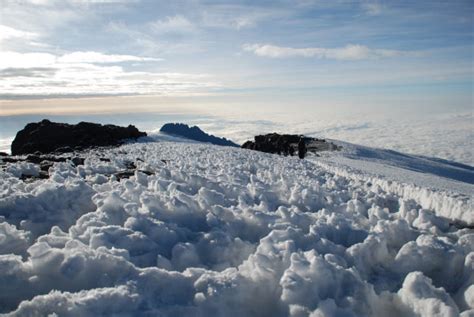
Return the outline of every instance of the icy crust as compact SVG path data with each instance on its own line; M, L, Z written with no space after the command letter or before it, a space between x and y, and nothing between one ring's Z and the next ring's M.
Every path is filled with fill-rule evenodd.
M347 166L330 163L313 159L313 161L319 166L338 175L351 179L372 184L377 188L389 193L393 193L398 196L407 200L414 200L424 208L431 210L437 215L450 220L455 223L472 226L474 226L474 214L472 196L468 196L465 192L461 194L449 191L423 187L413 183L405 183L389 179L384 175L379 175L375 176ZM467 188L466 192L472 192L474 195L474 185L466 185L462 186Z
M197 144L161 142L127 145L105 152L91 151L83 165L75 167L67 162L54 164L49 170L50 178L25 184L13 172L27 167L11 164L0 176L0 311L12 316L92 316L109 315L132 316L456 316L472 316L474 309L474 229L459 229L440 216L438 210L423 208L420 202L384 188L371 180L347 177L306 161L247 150ZM131 178L117 181L112 174L122 170L133 161L138 169ZM110 162L100 161L103 156L110 158Z

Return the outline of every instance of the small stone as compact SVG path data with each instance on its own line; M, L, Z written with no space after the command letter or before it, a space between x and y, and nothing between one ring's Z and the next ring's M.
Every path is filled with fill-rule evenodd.
M41 157L37 155L29 155L26 157L26 161L33 163L38 164L42 161Z
M75 166L84 165L85 159L80 157L75 157L71 159L72 162Z

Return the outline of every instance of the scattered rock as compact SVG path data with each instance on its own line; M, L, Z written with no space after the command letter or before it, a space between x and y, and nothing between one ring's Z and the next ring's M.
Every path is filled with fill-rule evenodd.
M36 155L29 155L26 157L26 161L33 163L38 164L42 161L42 158L40 156Z
M71 159L71 161L75 166L84 165L85 159L86 158L77 157L75 157Z
M19 161L23 161L22 159L10 157L6 156L8 157L2 157L1 160L6 163L15 163Z
M125 162L125 165L126 169L132 170L130 169L135 169L137 168L134 162L128 161L130 162Z
M11 146L12 155L30 154L38 151L42 153L50 153L55 152L62 153L71 152L95 146L102 146L117 145L127 139L135 139L139 137L146 136L146 133L140 131L135 127L131 125L127 127L121 127L113 125L103 125L94 123L82 122L75 125L60 123L56 123L45 119L40 122L27 124L24 129L18 132Z
M303 140L307 152L315 153L320 151L337 150L340 148L336 145L323 139L312 138L301 135L271 133L264 135L259 135L254 137L254 141L247 141L240 147L244 148L269 153L273 153L293 156L298 148L303 148L299 140Z
M35 181L39 179L48 179L49 177L49 173L45 171L40 171L38 175L21 174L20 179L26 182L31 182Z
M55 149L54 152L59 153L68 153L73 152L73 149L69 146L63 146L65 147L60 147Z
M119 181L122 179L126 179L132 177L130 176L134 176L134 170L124 170L126 171L121 171L117 173L114 174L118 182Z
M50 167L52 167L54 163L49 161L42 161L40 164L40 170L43 171L48 171Z
M238 147L239 145L225 138L220 138L206 133L196 126L191 127L185 124L179 123L168 123L163 125L159 132L179 136L196 141L209 143L217 145Z

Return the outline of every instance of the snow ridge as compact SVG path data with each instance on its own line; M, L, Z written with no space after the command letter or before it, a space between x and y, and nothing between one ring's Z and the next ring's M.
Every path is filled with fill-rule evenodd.
M403 183L377 176L362 173L349 167L340 167L314 160L315 164L333 172L338 175L363 182L370 183L374 185L375 190L381 189L386 192L392 193L406 200L413 200L420 204L423 208L433 210L437 215L451 220L455 223L466 225L474 226L474 215L472 207L472 201L471 197L465 195L418 186L415 184Z

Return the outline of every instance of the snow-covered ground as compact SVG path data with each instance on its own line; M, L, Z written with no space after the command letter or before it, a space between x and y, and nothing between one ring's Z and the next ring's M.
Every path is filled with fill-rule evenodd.
M156 135L143 142L106 150L93 150L87 153L85 164L75 167L68 162L55 164L49 169L50 179L26 183L17 178L22 173L37 174L37 167L27 163L10 163L0 176L0 312L18 316L96 316L100 315L147 316L456 316L474 316L474 269L473 170L468 166L346 144L343 151L303 160L246 150L187 142ZM151 176L137 170L130 179L117 180L112 174L125 169L130 161Z

